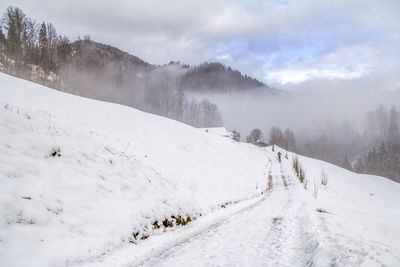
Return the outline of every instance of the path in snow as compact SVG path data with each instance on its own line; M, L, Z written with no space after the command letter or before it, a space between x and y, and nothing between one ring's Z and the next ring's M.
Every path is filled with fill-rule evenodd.
M158 234L134 246L129 245L116 250L112 253L83 262L82 266L147 266L362 266L398 266L399 259L390 247L366 240L362 236L352 235L342 230L334 220L336 215L317 211L321 204L313 203L310 188L305 192L304 187L292 173L290 162L286 161L281 165L276 158L270 158L269 163L270 169L266 174L266 193L262 196L235 204L207 215L184 227Z
M145 266L181 266L187 264L201 266L298 266L307 265L309 256L307 254L308 234L302 230L307 227L307 218L306 213L301 213L303 202L295 191L301 189L293 180L294 178L287 174L282 172L278 164L272 165L268 177L268 184L267 193L261 202L252 208L228 217L224 222L213 227L203 233L160 253L141 263Z

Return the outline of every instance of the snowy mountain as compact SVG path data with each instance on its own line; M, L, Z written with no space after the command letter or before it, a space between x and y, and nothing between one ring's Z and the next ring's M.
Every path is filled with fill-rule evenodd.
M232 266L400 266L400 185L382 177L356 174L327 163L289 153L277 147L262 148L234 141L227 137L124 106L74 96L0 73L0 266L122 266L149 265ZM293 163L297 158L306 177L302 184L293 169Z

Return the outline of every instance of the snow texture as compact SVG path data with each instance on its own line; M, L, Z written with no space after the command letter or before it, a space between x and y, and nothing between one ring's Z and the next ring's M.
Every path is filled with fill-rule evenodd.
M173 265L214 266L400 266L400 185L382 177L356 174L324 162L300 156L299 160L306 172L307 190L292 171L292 160L296 155L289 153L278 163L277 152L287 153L278 147L260 148L188 126L178 122L119 105L73 96L0 73L0 266L169 266ZM154 229L154 224L172 216L190 217L195 220L184 226ZM328 186L322 186L320 180L323 171L328 178ZM137 232L148 238L144 241L132 236Z

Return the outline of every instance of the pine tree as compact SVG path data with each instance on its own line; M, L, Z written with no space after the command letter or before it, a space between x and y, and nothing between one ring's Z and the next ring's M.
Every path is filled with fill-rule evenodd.
M56 58L57 40L58 42L57 34L56 30L52 23L47 23L46 28L47 46L48 66L50 70L55 71L56 69L56 65L55 60L56 62Z
M48 70L48 45L47 32L47 28L45 23L44 21L41 25L39 32L39 38L40 58L40 65L46 70Z

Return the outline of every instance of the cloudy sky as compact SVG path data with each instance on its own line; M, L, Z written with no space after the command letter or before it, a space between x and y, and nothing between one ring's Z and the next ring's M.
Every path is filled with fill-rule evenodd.
M272 0L266 1L250 0L242 1L214 0L181 0L148 0L144 1L128 0L99 1L95 0L0 0L0 9L4 11L8 5L18 6L29 16L39 21L52 22L58 31L73 40L88 33L93 40L116 46L151 63L163 64L172 60L190 64L198 64L205 61L220 61L276 87L289 90L310 87L332 86L386 89L400 89L400 0Z

